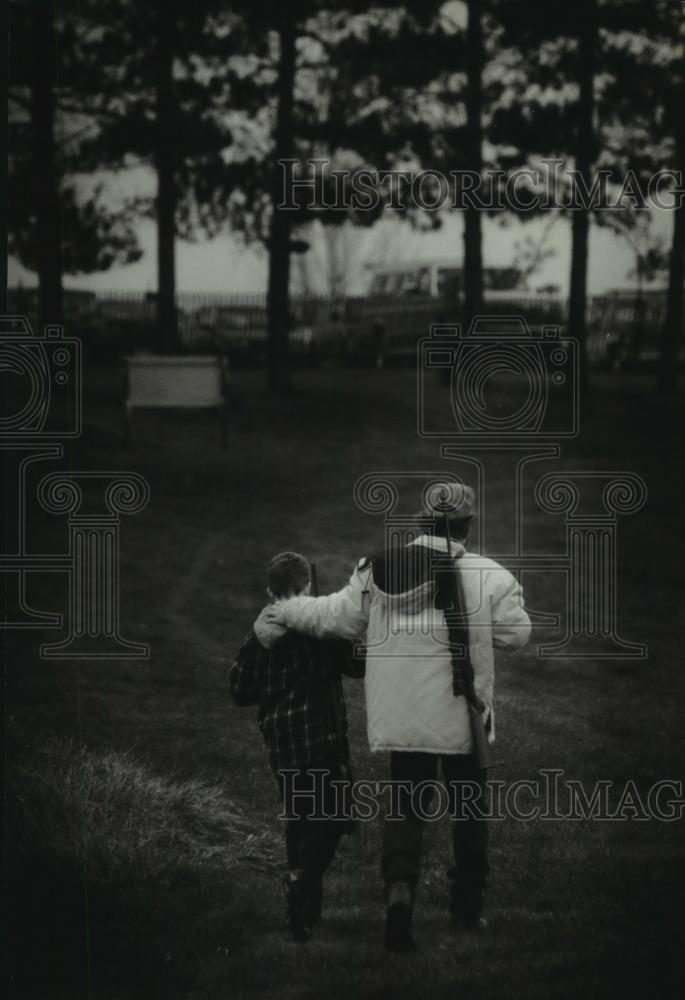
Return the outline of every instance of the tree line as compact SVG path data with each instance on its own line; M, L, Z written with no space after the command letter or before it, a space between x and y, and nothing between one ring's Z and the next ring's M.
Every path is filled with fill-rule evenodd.
M344 213L303 203L295 212L277 211L282 189L279 159L327 158L333 166L493 173L503 178L545 157L571 164L588 192L599 170L609 171L616 185L629 171L642 180L665 168L685 178L685 16L683 5L663 0L577 0L572 4L551 4L545 0L411 0L403 5L383 0L291 0L151 0L147 5L130 0L66 0L57 7L48 0L31 0L10 7L10 192L8 219L10 251L39 275L41 323L62 318L62 275L103 269L139 257L136 220L154 217L157 229L157 344L160 351L177 350L175 239L214 235L224 227L267 246L269 261L267 300L270 386L278 390L288 385L288 300L292 254L301 247L310 223L373 225L381 211ZM608 225L630 233L642 224L639 196L629 212L597 211L590 206L554 210L569 216L572 238L567 323L584 363L589 234L591 225ZM658 390L676 391L678 355L682 345L685 259L685 197L674 207ZM482 208L465 204L462 251L464 271L463 322L483 309ZM94 179L106 172L125 173L142 166L155 172L155 191L111 201ZM406 225L440 225L441 216L409 204Z

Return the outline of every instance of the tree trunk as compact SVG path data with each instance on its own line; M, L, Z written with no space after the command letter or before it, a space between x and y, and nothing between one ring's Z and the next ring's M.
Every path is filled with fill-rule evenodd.
M175 353L179 347L176 293L175 254L176 222L177 109L173 77L176 23L175 3L171 0L156 0L157 38L156 141L157 201L157 257L158 269L156 346L160 353Z
M633 322L630 339L630 360L634 363L638 362L644 339L646 302L644 289L645 283L645 277L644 272L640 271L643 262L638 257L637 268L639 276L638 283L637 296L634 304L633 317Z
M661 333L660 356L656 387L659 394L675 394L678 390L679 374L678 369L680 349L683 345L685 279L685 198L681 194L679 203L674 210L673 238L671 247L665 321ZM676 169L685 178L685 120L681 114L676 139L677 160ZM682 61L682 77L680 83L681 94L685 99L685 56Z
M293 157L294 144L293 123L296 24L284 3L280 8L281 21L279 30L280 48L278 86L278 103L271 196L272 204L269 249L269 273L267 299L268 345L268 385L273 392L289 388L288 341L290 321L289 298L291 221L289 212L277 209L281 198L281 175L278 160Z
M466 142L467 168L482 176L483 161L482 152L482 70L484 62L484 49L482 25L482 0L468 0L468 11L466 69L467 73L466 96L466 111L467 115ZM481 213L478 207L467 205L464 209L464 304L462 322L465 329L469 326L473 319L482 309L483 290Z
M578 115L575 140L575 165L579 178L589 192L592 187L592 172L595 150L594 115L594 84L597 30L597 0L584 0L579 11L579 78L579 88ZM588 249L590 222L590 207L581 207L572 212L572 240L568 319L568 332L570 336L576 338L579 346L579 368L580 388L585 387L587 382L586 322Z
M33 0L32 11L33 40L35 45L31 76L31 123L33 134L33 185L37 225L37 264L39 284L39 321L41 326L62 322L63 314L61 232L59 185L54 132L54 89L56 82L56 46L53 5L41 0Z

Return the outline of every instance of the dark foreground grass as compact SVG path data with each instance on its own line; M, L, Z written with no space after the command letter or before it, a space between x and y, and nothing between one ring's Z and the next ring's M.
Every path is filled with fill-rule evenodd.
M472 467L440 458L437 445L417 437L413 376L406 372L322 372L301 374L297 396L269 399L253 374L237 375L227 452L219 452L217 426L202 415L140 414L135 451L121 448L114 380L100 372L88 374L87 431L68 459L73 468L137 469L151 480L152 504L122 525L122 620L125 634L152 644L148 662L44 662L36 654L41 635L16 636L8 652L8 721L11 773L9 882L13 994L48 998L103 997L557 997L672 996L680 993L685 848L682 822L516 822L492 823L492 934L475 942L450 930L445 906L449 839L445 822L427 829L425 871L415 918L420 952L399 961L383 954L379 866L380 823L361 824L356 835L345 840L328 879L325 918L315 941L299 949L285 940L278 882L279 842L275 790L252 712L229 705L226 674L230 658L262 602L261 566L277 549L296 548L317 561L323 589L341 585L355 560L381 543L381 522L355 509L351 490L358 475L375 470L455 470L473 479ZM684 776L681 584L682 514L674 494L682 474L682 409L657 405L637 384L608 384L585 406L583 436L565 448L559 464L533 464L523 482L530 498L534 480L550 469L628 469L644 476L651 492L645 512L621 523L619 596L623 637L650 643L648 662L538 661L534 646L497 666L499 778L511 782L553 767L582 782L634 780L642 791L659 779ZM511 535L505 457L493 471L486 509L488 551L505 550ZM356 773L373 779L387 777L387 759L366 749L362 684L347 686ZM563 524L524 503L523 536L529 549L556 551L563 546ZM529 602L536 610L558 610L564 601L563 575L549 572L525 579ZM55 580L35 579L30 597L37 607L54 607ZM58 537L57 523L33 513L33 532L40 544ZM437 385L428 405L437 410L445 401ZM401 510L417 506L414 493L401 500Z
M129 754L94 750L55 738L31 749L25 747L20 762L12 769L7 796L6 829L14 849L10 877L14 985L44 995L86 995L119 986L124 995L139 988L173 992L193 979L203 947L202 930L208 910L235 902L224 886L219 895L211 895L226 873L237 866L271 872L276 871L279 845L271 830L259 830L229 797L225 787L200 781L158 777Z

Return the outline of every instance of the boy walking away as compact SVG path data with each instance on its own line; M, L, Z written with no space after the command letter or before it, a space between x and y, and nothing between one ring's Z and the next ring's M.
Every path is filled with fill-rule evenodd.
M266 621L265 608L242 644L230 672L230 693L236 704L243 706L258 705L258 723L269 753L270 766L277 780L286 821L285 836L289 873L284 882L289 930L294 941L306 942L321 913L323 877L334 856L341 835L348 829L342 791L351 780L346 711L341 674L358 677L364 676L364 663L354 659L352 644L343 640L318 640ZM304 557L291 551L275 555L267 567L267 591L271 606L296 595L308 595L311 589L311 566Z

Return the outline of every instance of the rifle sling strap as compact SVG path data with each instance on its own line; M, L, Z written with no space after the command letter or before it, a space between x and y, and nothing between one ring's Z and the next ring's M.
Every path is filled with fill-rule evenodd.
M450 555L440 557L435 561L434 577L436 588L434 604L435 608L443 611L448 632L453 672L453 693L455 697L464 696L469 704L474 706L481 713L485 707L475 691L473 667L470 654L468 625L464 611L465 606L455 559Z

